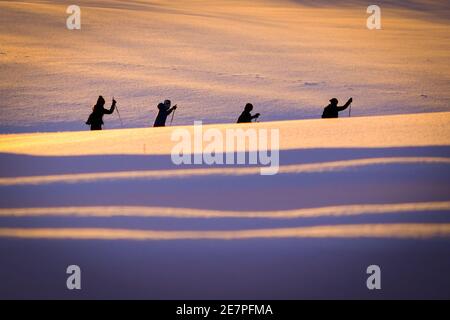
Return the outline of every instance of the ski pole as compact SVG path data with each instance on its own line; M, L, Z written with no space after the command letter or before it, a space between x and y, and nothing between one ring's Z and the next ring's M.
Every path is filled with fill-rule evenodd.
M349 109L349 117L351 117L351 110L352 104L350 104Z
M118 114L121 125L122 129L123 128L123 124L120 114L119 110L116 104L117 115ZM114 98L113 96L113 100L116 100Z
M174 119L174 114L175 116L176 108L172 113L171 121L170 122L170 126L172 126L172 123Z
M123 126L123 124L120 114L118 107L116 105L117 114L118 114L121 125L122 128Z

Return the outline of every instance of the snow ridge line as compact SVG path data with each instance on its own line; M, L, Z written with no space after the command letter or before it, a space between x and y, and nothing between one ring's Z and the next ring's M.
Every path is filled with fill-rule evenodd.
M59 183L83 183L105 181L147 179L148 180L183 178L218 175L229 176L260 175L260 167L224 167L222 168L212 167L210 168L199 168L159 170L126 171L112 172L86 173L34 176L12 177L0 178L0 186L35 185L43 185ZM450 165L450 158L442 157L384 157L380 158L372 158L348 160L317 163L299 164L279 166L279 174L318 173L325 172L341 171L354 168L378 165L401 164L441 164Z
M450 211L450 201L435 202L400 203L390 204L363 204L331 206L290 210L262 211L239 211L211 210L187 208L150 207L140 206L113 206L69 207L47 207L25 208L0 208L0 218L5 217L40 217L44 216L77 217L150 217L177 218L250 218L273 219L285 219L306 218L355 216L369 214L388 214L433 211Z
M340 225L305 227L249 230L223 231L166 231L144 230L114 229L80 228L0 228L0 238L45 239L95 240L148 240L232 240L258 239L262 238L271 239L294 238L384 238L407 239L427 239L435 237L450 237L450 224L418 224L398 223L396 224L374 224Z

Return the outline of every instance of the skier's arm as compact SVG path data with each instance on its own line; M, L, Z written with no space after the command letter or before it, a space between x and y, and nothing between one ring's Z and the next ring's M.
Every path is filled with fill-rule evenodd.
M116 106L116 102L114 99L111 107L109 110L105 109L104 110L104 114L112 114L114 111Z
M261 113L258 113L252 116L251 115L251 119L259 118L260 114Z
M338 107L337 106L337 110L340 111L338 112L346 110L350 105L352 102L352 98L350 98L344 106Z
M170 115L173 111L177 109L177 105L175 105L175 106L168 110L167 115Z

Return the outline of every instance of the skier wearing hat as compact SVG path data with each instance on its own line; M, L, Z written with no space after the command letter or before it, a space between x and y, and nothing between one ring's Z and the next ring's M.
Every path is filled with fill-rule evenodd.
M253 119L255 119L259 118L260 114L258 113L252 116L251 113L252 109L253 111L253 106L251 103L247 103L244 110L238 119L237 123L248 123L252 122Z
M111 107L109 110L104 108L105 103L105 99L101 96L99 96L99 97L96 104L93 108L93 110L88 119L86 123L88 125L90 125L92 131L98 130L102 130L103 120L103 116L106 114L112 114L114 111L116 107L116 102L113 98Z
M169 100L165 100L164 103L159 103L158 106L159 111L155 121L154 123L154 127L165 127L166 120L169 115L174 111L177 109L177 105L171 108L171 101Z
M338 106L338 99L334 98L330 100L330 104L326 107L324 109L323 113L322 118L337 118L339 117L338 113L345 110L349 107L353 100L350 98L344 106Z

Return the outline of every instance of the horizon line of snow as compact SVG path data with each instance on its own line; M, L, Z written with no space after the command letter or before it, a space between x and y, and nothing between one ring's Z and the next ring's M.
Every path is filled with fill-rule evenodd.
M260 175L261 171L261 167L229 167L219 168L212 167L208 168L176 169L157 170L123 171L88 173L66 174L55 175L29 176L0 178L0 186L35 185L41 185L59 183L76 183L120 180L151 179L180 178L217 175L230 176ZM283 165L279 167L278 174L315 173L338 171L347 169L367 166L393 164L450 164L450 158L442 157L383 157L379 158L370 158L306 164Z
M235 211L180 208L153 207L137 206L101 206L79 207L47 207L25 208L0 208L0 217L30 217L53 216L100 217L151 217L186 218L247 218L280 219L308 218L334 216L336 217L345 216L354 216L368 214L389 214L411 212L436 211L450 211L450 201L437 201L435 202L401 203L391 204L362 204L318 207L289 210L261 211Z
M133 240L137 241L152 240L233 240L258 239L264 238L268 239L297 238L385 238L408 239L427 239L437 237L450 237L450 224L432 224L402 223L400 224L367 224L322 226L249 230L223 231L166 231L144 230L116 229L84 228L0 228L0 237L7 238L38 239L96 240Z

